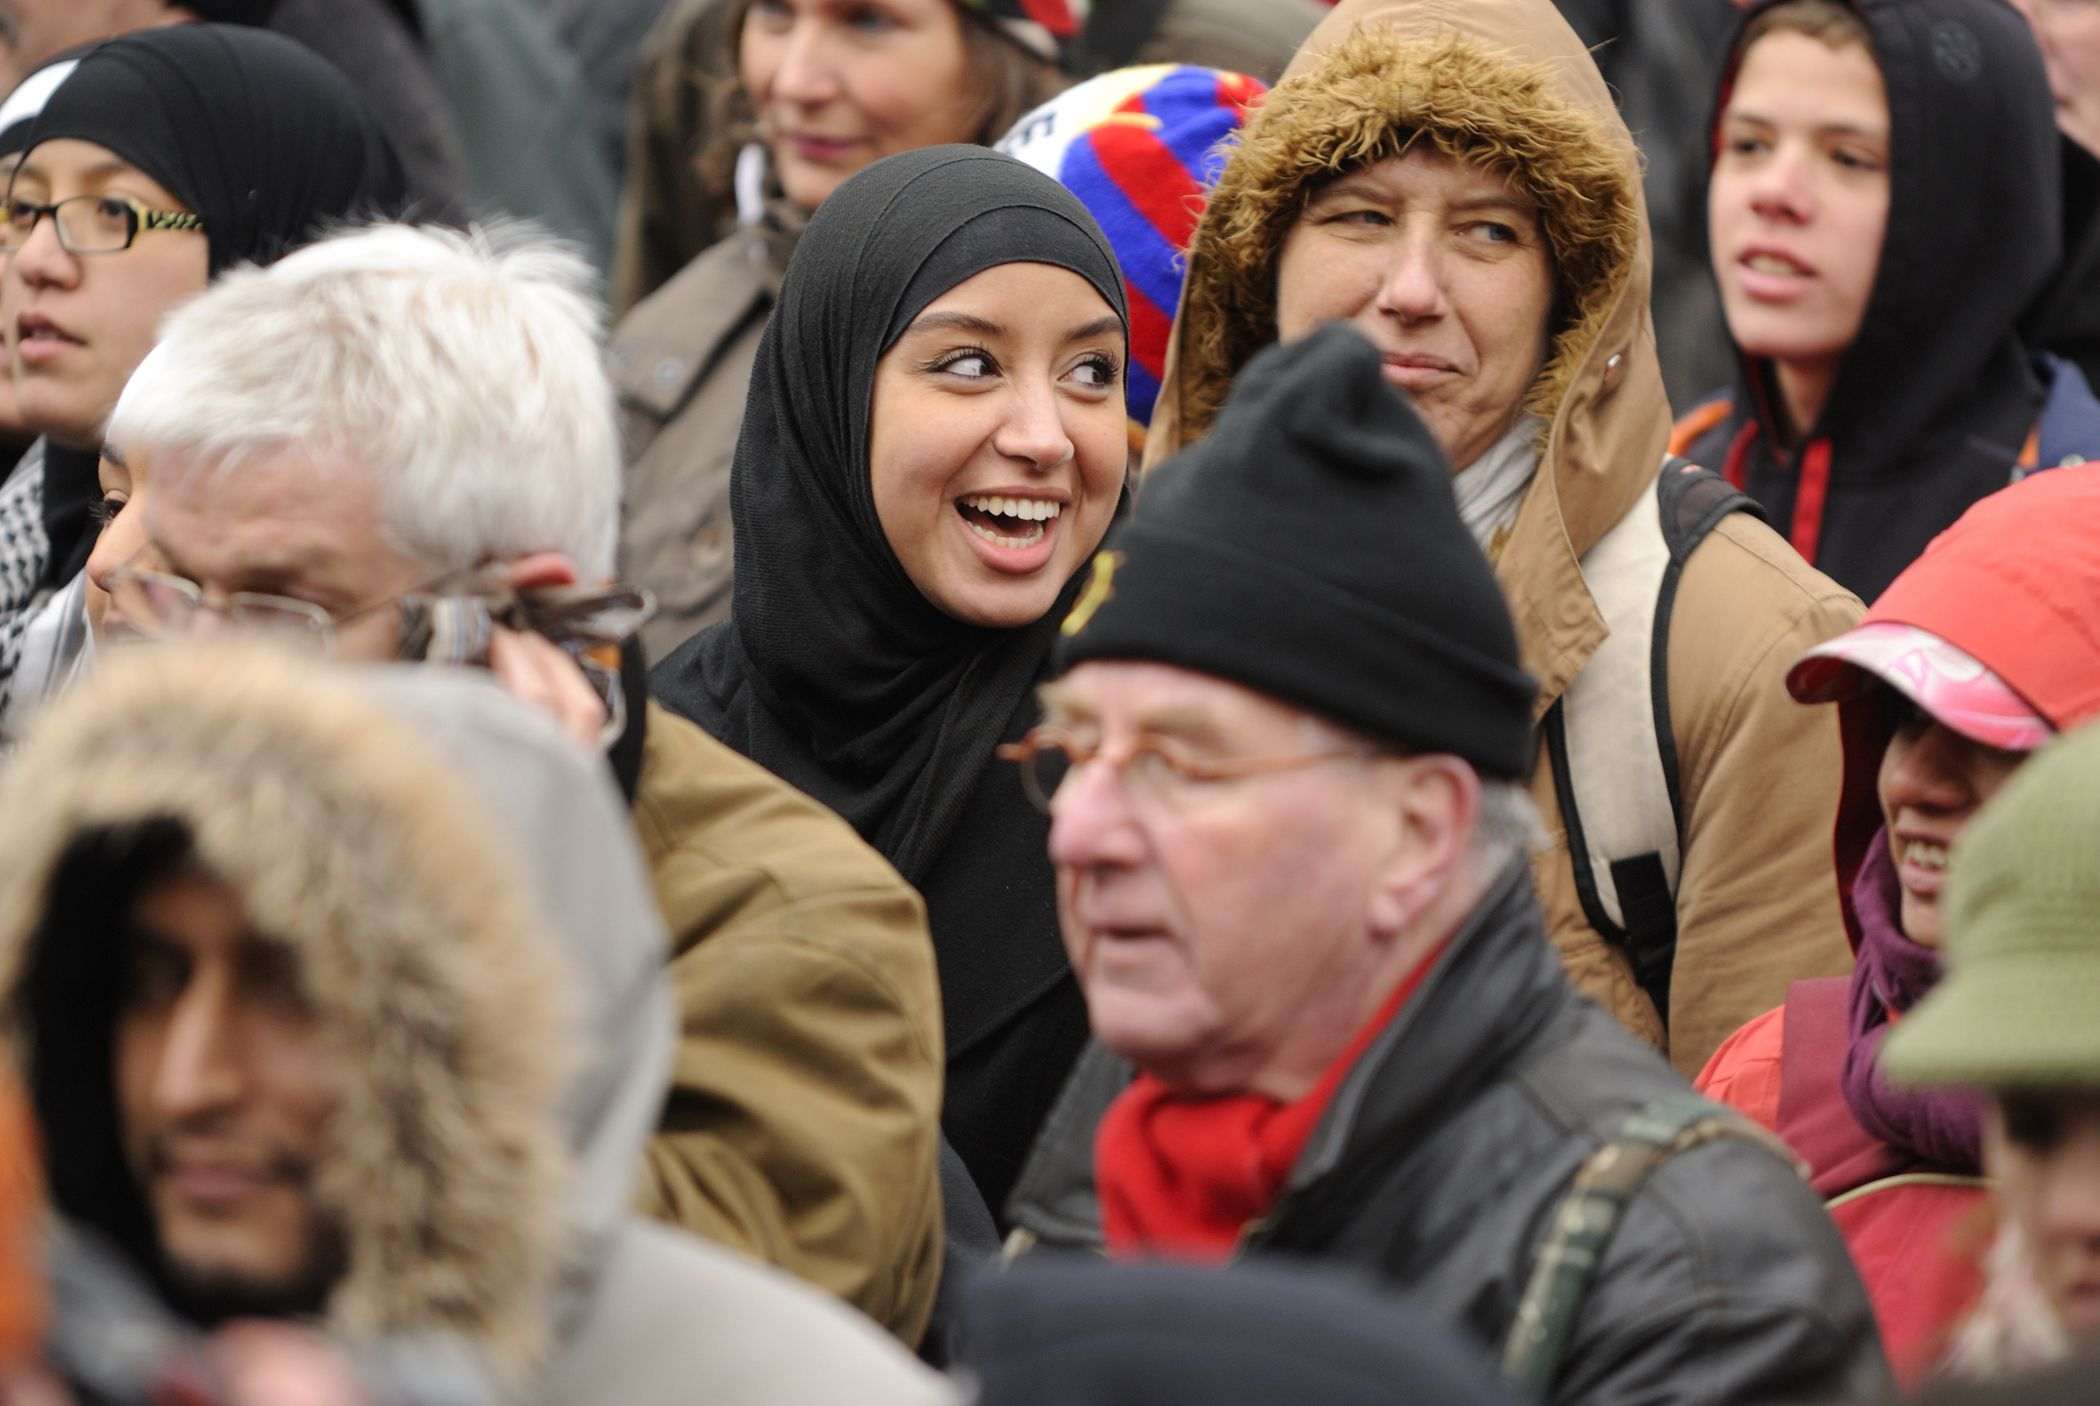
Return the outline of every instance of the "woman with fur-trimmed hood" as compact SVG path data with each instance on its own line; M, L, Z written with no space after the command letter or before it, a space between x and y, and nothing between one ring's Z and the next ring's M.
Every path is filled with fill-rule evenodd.
M953 1394L864 1318L771 1270L633 1215L629 1207L668 1081L675 1027L661 962L665 938L627 820L602 767L488 679L456 671L317 669L311 661L241 648L123 650L39 718L0 782L0 1024L21 1066L43 1137L43 1170L58 1215L96 1237L181 1322L207 1329L230 1317L306 1318L345 1340L438 1339L484 1367L506 1402L948 1402ZM117 1304L59 1301L55 1339L115 1360L141 1338Z
M1166 379L1147 446L1148 467L1206 433L1238 372L1263 345L1348 319L1386 354L1389 382L1407 391L1452 460L1461 513L1493 560L1516 619L1526 667L1540 682L1541 748L1532 786L1553 840L1534 863L1553 938L1576 984L1691 1072L1741 1020L1776 1001L1790 980L1849 967L1826 851L1839 767L1836 729L1790 705L1782 682L1786 662L1856 620L1859 602L1810 568L1750 512L1719 512L1722 486L1700 476L1659 477L1671 425L1648 304L1652 252L1634 145L1591 58L1548 0L1344 0L1314 34L1244 131L1196 233ZM1638 965L1628 956L1634 932L1661 958Z

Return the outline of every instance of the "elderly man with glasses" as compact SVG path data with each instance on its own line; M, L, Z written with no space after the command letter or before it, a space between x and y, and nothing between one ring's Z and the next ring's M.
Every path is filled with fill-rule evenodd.
M1543 1401L1871 1400L1886 1374L1864 1293L1816 1199L1760 1134L1694 1095L1660 1057L1575 992L1555 958L1529 878L1531 697L1508 610L1452 499L1444 456L1356 330L1338 325L1261 354L1241 376L1214 434L1156 471L1130 520L1112 534L1068 620L1043 724L1009 751L1049 809L1063 931L1097 1037L1141 1071L1101 1122L1093 1155L1109 1251L1221 1260L1277 1254L1343 1265L1404 1286L1457 1331L1502 1354L1507 1372Z
M646 614L647 598L612 584L620 460L585 268L561 248L510 237L382 225L320 242L266 269L233 272L171 318L112 415L104 483L116 511L89 565L107 633L257 632L347 658L481 664L607 759L626 795L674 946L667 956L681 1009L681 1049L639 1197L645 1210L774 1263L845 1298L911 1344L931 1312L942 1242L938 1183L941 1032L932 952L918 896L836 816L645 699L630 636Z

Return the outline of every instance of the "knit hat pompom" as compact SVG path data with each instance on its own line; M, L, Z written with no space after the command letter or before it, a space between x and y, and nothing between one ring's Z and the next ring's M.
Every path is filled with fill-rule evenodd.
M1094 0L959 0L963 8L981 15L1010 38L1047 62L1064 62L1070 57L1087 21Z
M1079 84L1023 117L997 147L1053 177L1084 202L1107 236L1126 278L1131 314L1130 366L1127 387L1129 414L1140 436L1150 420L1161 387L1170 332L1187 266L1186 254L1209 191L1229 156L1229 144L1266 88L1257 78L1209 68L1166 64L1119 69Z

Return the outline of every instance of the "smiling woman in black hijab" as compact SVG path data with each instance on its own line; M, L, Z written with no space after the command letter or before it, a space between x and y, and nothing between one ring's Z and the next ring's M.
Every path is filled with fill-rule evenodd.
M4 223L7 341L23 421L42 436L0 492L0 701L6 700L32 603L53 593L44 626L78 621L87 592L75 582L95 541L101 430L124 384L150 347L159 317L235 263L272 261L336 221L402 213L406 188L399 160L353 87L325 61L278 35L238 26L186 24L133 32L38 72L64 70L21 142L22 156L8 185L9 217ZM67 201L62 231L49 208Z
M983 148L947 146L906 153L869 166L824 201L798 246L760 349L731 479L737 562L732 618L668 656L652 678L661 700L842 814L925 895L940 971L948 1043L944 1131L996 1210L1086 1034L1085 1013L1060 945L1045 822L993 751L1033 721L1033 695L1075 574L1094 552L1121 498L1127 457L1123 387L1127 320L1122 279L1106 241L1083 206L1050 178Z

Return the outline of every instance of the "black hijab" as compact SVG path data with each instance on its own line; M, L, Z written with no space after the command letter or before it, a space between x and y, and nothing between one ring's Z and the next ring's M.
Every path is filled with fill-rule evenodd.
M1027 262L1063 267L1086 279L1128 324L1123 283L1111 249L1086 209L1053 179L983 147L939 146L890 157L858 173L823 202L798 244L757 358L731 477L736 567L732 618L687 642L652 677L662 701L846 817L925 896L940 967L950 1065L947 1131L995 1208L1084 1033L1084 1019L1058 937L1046 824L992 752L1026 726L1064 602L1033 625L1004 631L962 623L933 606L908 579L875 515L867 451L876 363L925 307L967 278L996 265ZM1057 1009L1020 1022L1022 1012L1053 995Z
M212 277L239 262L270 263L336 221L400 213L407 196L401 163L377 122L348 80L317 55L271 32L235 25L183 24L138 31L94 47L50 97L29 131L25 147L61 137L101 144L164 186L205 221Z
M406 177L391 145L350 82L322 59L267 31L231 25L181 24L135 32L88 49L49 97L19 145L26 151L52 139L78 139L102 145L156 181L205 220L210 278L241 262L270 263L338 221L400 214L406 202ZM42 581L60 587L81 569L94 540L89 510L96 496L95 456L46 443L43 516L51 547Z

